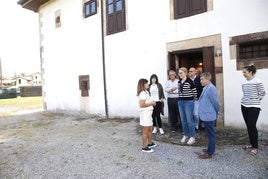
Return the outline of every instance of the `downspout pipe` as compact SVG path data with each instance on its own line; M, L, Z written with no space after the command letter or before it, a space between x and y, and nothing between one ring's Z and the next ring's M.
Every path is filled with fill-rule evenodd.
M101 27L102 49L102 57L103 71L102 69L103 73L103 77L104 93L105 106L105 110L106 118L110 117L109 116L108 108L107 91L106 77L106 73L105 56L105 41L104 36L105 38L104 29L104 14L103 10L104 10L103 0L100 0L101 6Z

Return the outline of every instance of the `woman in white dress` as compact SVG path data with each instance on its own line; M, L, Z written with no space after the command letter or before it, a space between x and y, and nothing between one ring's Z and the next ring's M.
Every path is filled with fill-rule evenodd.
M139 97L139 101L140 121L140 125L143 126L142 137L142 151L145 152L149 152L147 153L153 152L153 149L152 148L156 146L156 144L152 142L152 128L153 124L152 119L153 106L157 105L156 104L156 102L152 100L151 99L148 91L149 87L148 80L144 79L140 79L138 82L137 89L137 96Z

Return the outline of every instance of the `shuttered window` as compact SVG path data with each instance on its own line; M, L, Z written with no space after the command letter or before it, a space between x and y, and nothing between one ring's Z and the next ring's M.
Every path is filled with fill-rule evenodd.
M194 15L202 13L207 11L207 0L174 0L174 19L178 19L191 16Z
M107 17L107 35L108 35L124 31L126 30L126 26L125 9L125 0L106 0L106 7L107 13L106 11Z

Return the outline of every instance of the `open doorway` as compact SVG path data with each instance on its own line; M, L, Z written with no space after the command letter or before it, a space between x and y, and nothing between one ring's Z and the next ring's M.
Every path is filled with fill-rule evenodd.
M168 62L169 60L169 69L177 71L179 67L186 67L188 70L190 67L194 67L198 70L198 75L203 72L210 72L212 76L212 84L216 84L215 76L215 72L214 53L214 47L202 47L204 48L196 49L192 49L180 51L170 52Z

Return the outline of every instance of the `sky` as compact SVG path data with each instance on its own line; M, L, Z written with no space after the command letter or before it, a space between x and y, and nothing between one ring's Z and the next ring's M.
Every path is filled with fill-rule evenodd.
M23 8L17 4L18 0L0 0L0 53L2 72L2 77L12 77L16 74L22 73L29 74L42 71L40 69L39 42L38 13L34 13L34 12Z

